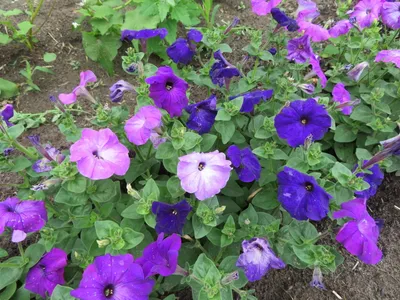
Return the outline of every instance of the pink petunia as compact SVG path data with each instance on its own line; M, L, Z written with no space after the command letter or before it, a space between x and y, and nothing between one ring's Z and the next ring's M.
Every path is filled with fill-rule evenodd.
M340 20L342 21L337 22L333 27L329 29L329 33L332 38L336 38L342 35L344 35L348 33L351 29L353 26L349 20Z
M300 31L304 31L304 34L310 36L312 41L315 42L320 42L328 40L330 37L329 31L325 28L319 25L315 24L305 21L299 21L298 24L300 28Z
M382 0L360 0L354 8L350 15L351 18L356 18L357 24L359 25L360 29L363 29L367 27L370 27L375 20L379 19L380 14L382 5Z
M97 77L92 71L88 70L87 71L81 72L80 75L80 81L79 85L75 87L71 93L67 94L59 94L59 98L62 103L67 105L76 102L78 96L82 96L86 97L93 102L94 101L95 101L86 88L87 83L92 82L97 82Z
M324 73L320 65L320 62L318 57L314 55L315 56L311 56L310 61L310 65L311 63L313 73L314 73L320 78L320 82L322 87L325 88L327 83L327 78Z
M255 14L260 15L260 16L269 14L271 11L271 9L277 6L281 3L282 0L272 0L268 1L264 0L251 0L252 10Z
M375 62L380 62L380 61L388 63L394 63L398 69L399 67L400 69L400 50L396 49L397 50L383 50L378 53L375 59Z
M343 104L349 103L351 101L351 97L349 92L345 89L345 87L343 83L339 83L337 84L336 84L332 91L333 99L336 102ZM352 106L348 105L350 106L343 106L341 109L344 115L350 115L352 112Z
M387 26L393 29L400 29L400 2L384 2L382 6L381 12L382 18L383 23Z

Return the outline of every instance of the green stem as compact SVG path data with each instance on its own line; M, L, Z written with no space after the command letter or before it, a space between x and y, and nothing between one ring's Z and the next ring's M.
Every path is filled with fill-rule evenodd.
M197 247L205 254L209 257L211 257L207 250L201 245L200 241L196 240L195 245L196 243L196 247Z
M138 146L135 145L134 148L136 153L143 163L145 160Z
M220 259L221 259L226 249L226 247L222 248L221 247L214 261L216 263L218 263Z
M24 260L25 257L25 253L22 245L19 241L18 246L18 248L21 256Z
M26 155L27 156L31 159L36 159L37 157L37 156L30 152L30 151L17 141L13 139L11 139L11 142L14 148L15 148Z
M36 18L39 13L44 2L44 0L40 0L33 13L31 10L32 14L30 19L30 23L33 25ZM30 49L34 48L33 47L32 44L33 30L32 28L28 31L27 38L27 44ZM33 8L33 4L32 7L30 8Z
M149 146L148 154L147 152L146 160L148 160L150 157L152 150L153 147L152 144Z
M114 10L119 10L129 5L133 0L128 0L126 3L120 6L114 8Z
M55 7L55 5L57 2L57 0L53 0L52 5L50 8L50 9L44 21L33 33L33 35L36 35L48 21Z
M398 35L400 31L400 29L398 29L391 40L390 41L387 46L387 48L389 48L391 44L395 39Z

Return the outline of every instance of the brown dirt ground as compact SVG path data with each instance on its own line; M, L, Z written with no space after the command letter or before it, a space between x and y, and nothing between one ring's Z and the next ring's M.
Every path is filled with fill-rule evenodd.
M394 205L400 206L398 197L400 190L400 179L388 175L375 198L370 200L369 207L373 217L383 219L385 224L381 234L380 245L384 253L384 259L376 266L369 266L362 263L357 264L358 260L348 254L337 244L345 258L344 264L339 267L336 273L325 276L324 281L329 291L324 292L310 288L308 284L312 275L312 270L296 270L289 267L283 270L274 270L262 280L252 285L258 298L264 300L293 300L340 299L333 292L348 300L400 299L400 266L400 246L398 242L400 237L400 212ZM116 74L111 78L95 63L87 59L82 48L80 34L72 31L71 24L76 17L75 11L79 0L58 0L57 7L48 23L44 25L39 35L39 43L32 53L20 45L12 44L0 49L0 77L17 82L22 82L22 78L17 72L24 67L23 59L28 59L34 65L46 65L41 59L45 52L57 52L58 58L53 64L54 75L39 73L35 75L35 82L41 88L42 92L31 92L12 101L19 111L35 113L53 108L47 96L71 90L77 83L80 71L91 69L104 83L92 93L104 103L108 103L108 87L121 78L127 78L125 73L118 67L120 60L116 62ZM242 24L262 28L266 18L256 16L250 12L250 1L243 0L246 9L239 9L241 0L215 0L216 4L221 4L220 12L217 16L217 24L229 23L236 15L242 20ZM55 125L49 124L32 130L28 133L40 133L42 140L64 148L69 147ZM318 4L323 18L334 17L336 8L334 0L318 0ZM17 183L20 179L12 174L0 174L0 183ZM246 38L234 37L229 43L238 50L246 44ZM17 1L12 4L5 0L0 0L0 9L7 9L21 6L23 1ZM0 187L0 199L13 195L14 189ZM284 1L283 5L290 12L296 9L296 0ZM240 60L244 54L240 51L234 51L228 58L233 62ZM73 70L70 63L76 61L80 63L80 70ZM47 6L38 19L39 25L43 20L48 10ZM332 239L327 237L324 242L332 245L337 243ZM0 247L7 247L8 242L0 238ZM194 90L192 94L201 99L203 95ZM133 107L135 99L129 99L128 103ZM82 118L78 122L83 125L88 122ZM183 293L180 299L191 299ZM84 108L89 107L86 103L80 103ZM27 145L27 139L23 138L23 143Z

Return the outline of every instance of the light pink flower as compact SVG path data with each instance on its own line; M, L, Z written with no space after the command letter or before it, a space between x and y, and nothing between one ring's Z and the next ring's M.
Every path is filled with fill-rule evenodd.
M400 50L396 49L397 50L383 50L378 53L375 59L375 62L380 62L380 61L388 63L394 63L398 69L399 67L400 69Z
M62 103L67 105L76 102L78 96L84 96L91 100L92 101L94 101L93 97L92 97L88 91L87 92L86 86L88 82L97 82L97 77L92 71L88 70L87 71L81 72L80 75L80 81L79 85L74 88L72 92L73 93L65 94L59 94L59 98Z
M266 15L271 12L271 9L277 6L281 3L282 0L269 0L271 1L263 0L251 0L252 10L255 14L260 15Z

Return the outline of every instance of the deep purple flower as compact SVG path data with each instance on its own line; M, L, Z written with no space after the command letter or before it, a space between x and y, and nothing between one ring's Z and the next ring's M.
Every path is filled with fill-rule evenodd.
M120 102L121 102L125 92L131 92L135 93L135 91L134 86L127 82L123 80L120 80L114 84L110 87L110 94L109 96L111 101L115 103Z
M382 0L360 0L354 8L353 12L350 15L350 17L355 17L360 28L361 29L371 26L373 22L379 18L382 5Z
M321 87L324 88L326 87L327 82L327 78L320 65L320 58L314 55L310 57L310 63L312 67L312 73L318 76L320 80Z
M183 228L186 222L186 219L192 208L185 199L175 204L169 204L161 202L153 202L152 207L152 211L156 216L156 221L157 221L155 229L158 234L164 233L169 235L174 233L178 234L182 234Z
M348 77L354 81L359 81L361 75L365 69L369 67L369 63L367 62L364 62L357 64L354 68L347 73Z
M282 171L278 173L278 200L289 213L292 217L298 220L304 220L311 219L309 220L319 221L326 217L329 210L329 202L332 196L325 191L322 187L320 187L314 177L300 172L294 169L285 166Z
M235 27L240 23L240 19L238 17L234 17L234 18L230 25L225 29L224 33L225 35L227 34Z
M357 177L360 177L371 186L367 189L362 191L357 191L355 192L355 196L359 198L363 198L368 199L376 194L378 188L382 182L384 178L384 174L383 173L380 169L378 164L376 164L371 167L367 169L371 172L373 173L370 174L361 172L356 174ZM366 160L363 162L365 163L368 161ZM358 167L356 164L356 168Z
M382 252L377 245L379 234L379 229L375 221L368 213L366 207L366 199L362 199L358 198L341 204L341 210L333 212L333 218L337 219L342 218L351 218L351 220L344 224L337 234L336 239L341 244L352 254L356 256L366 264L377 264L382 258Z
M299 26L301 31L304 31L304 35L306 35L310 37L313 42L320 42L328 40L330 37L329 31L323 27L322 26L305 21L299 21L298 24Z
M400 155L400 135L398 135L394 137L384 141L379 142L383 147L383 149L377 153L369 160L363 164L362 168L365 169L379 162L392 155Z
M269 49L268 52L269 52L273 55L276 55L277 51L277 49L273 47Z
M252 9L253 13L257 14L258 15L266 15L271 12L272 9L280 4L282 0L251 0Z
M299 87L297 88L299 88L305 93L311 95L315 92L315 88L313 84L301 84L297 86Z
M95 101L86 88L86 85L90 82L97 82L97 77L92 71L88 70L87 71L81 72L80 75L80 82L78 86L76 86L70 94L59 94L58 98L59 98L62 103L67 105L76 102L78 96L83 96L95 103Z
M310 37L306 35L302 36L304 37L292 39L288 42L287 47L288 52L287 59L292 60L293 60L297 63L304 63L314 55L311 45Z
M187 106L185 109L190 115L188 120L186 124L188 128L198 132L200 134L208 133L211 129L214 124L217 113L216 102L217 104L217 99L215 95L211 95L211 97L203 101Z
M176 271L178 263L178 259L179 251L181 247L181 240L180 236L175 233L168 237L164 239L164 233L161 233L155 242L151 243L143 250L143 255L135 261L143 267L144 274L146 278L158 274L162 276L168 276L172 275Z
M64 250L56 248L52 248L50 252L46 253L40 260L37 264L32 267L27 274L25 282L25 289L26 289L34 293L39 294L42 298L46 298L46 292L50 297L54 290L57 285L62 285L65 283L64 276L64 269L67 265L67 254Z
M385 25L393 29L400 29L400 2L384 2L381 10L382 20Z
M337 83L334 87L332 92L333 98L334 101L341 104L349 103L351 101L351 97L349 92L345 89L345 87L343 83ZM346 106L341 109L344 115L350 115L352 112L352 106Z
M312 280L310 283L310 286L322 290L326 290L326 288L323 282L323 277L321 269L317 266L315 267L314 268Z
M212 66L211 70L210 70L209 74L213 83L220 86L221 87L225 84L226 88L229 90L229 85L231 78L239 76L241 76L240 71L235 67L228 62L222 54L220 50L219 50L214 53L214 57L216 60Z
M188 40L193 41L197 43L201 42L203 38L203 34L198 30L194 29L190 29L187 35Z
M83 273L83 277L77 289L70 292L72 296L81 300L122 300L126 299L139 300L148 300L153 288L155 281L151 279L145 278L142 266L135 260L131 254L118 255L114 256L107 254L95 258L93 263L88 266Z
M159 67L157 73L153 76L146 79L146 83L150 84L150 92L149 96L153 99L156 106L165 109L169 113L171 117L181 116L183 108L187 107L188 101L186 94L188 87L187 82L175 75L172 69L168 65L163 67Z
M241 150L240 148L235 145L231 145L227 150L227 156L230 160L234 168L237 173L240 180L244 182L252 182L259 179L262 169L260 164L257 158L253 153L249 147L245 148Z
M243 253L239 257L236 266L244 270L247 278L250 282L253 282L261 279L265 275L266 275L271 268L278 269L282 269L286 266L284 262L278 257L276 255L270 246L267 240L263 238L253 238L251 239L242 241L242 247Z
M273 90L264 90L262 91L259 90L251 92L245 93L238 95L229 97L229 101L235 99L239 97L243 97L243 103L241 108L240 111L249 113L253 111L255 105L259 104L261 100L266 101L271 98L273 94Z
M9 148L5 148L3 151L3 155L6 157L10 155L14 150L14 148L10 147Z
M204 200L212 197L219 193L221 189L225 187L229 179L231 168L231 162L227 160L225 154L217 151L207 153L200 153L196 152L180 157L177 168L177 175L181 181L181 185L184 190L189 193L194 193L198 200Z
M195 29L191 29L188 34L186 39L182 38L178 38L171 46L167 48L167 53L170 58L176 63L181 63L185 65L189 64L192 59L196 53L196 44L202 40L203 36L201 32Z
M143 145L149 140L154 129L159 128L162 124L162 115L159 109L153 106L149 105L140 108L138 112L131 118L126 122L124 129L129 141L136 145Z
M8 127L14 126L13 125L11 122L8 121L14 116L14 110L13 105L9 104L6 104L0 114L2 118ZM0 121L1 123L1 118Z
M47 223L47 213L44 201L22 201L15 197L11 197L0 203L0 234L4 233L5 227L13 228L12 241L16 243L24 240L28 233L38 231Z
M136 31L137 30L130 30L126 29L121 32L121 40L123 40L132 41L133 39L137 39L141 42L142 51L145 52L147 51L147 39L153 38L158 36L160 39L164 39L168 34L168 30L165 28L161 28L157 29L144 29Z
M333 27L329 29L329 33L332 38L336 38L342 35L344 35L348 33L351 29L353 27L352 23L348 20L342 20L338 22L333 26Z
M297 24L296 20L293 19L287 16L284 12L277 8L272 8L271 13L275 21L282 27L286 27L288 30L289 31L293 32L298 30L299 28L298 24Z
M138 69L138 64L134 62L130 64L125 70L127 72L131 74L134 74Z
M86 128L83 129L81 138L71 146L70 151L71 152L70 159L73 162L77 162L78 171L84 176L94 180L106 179L115 174L121 176L125 175L128 170L130 165L129 150L124 145L119 142L117 135L107 128L97 131Z
M280 138L285 139L291 147L296 147L304 144L305 140L311 135L313 141L322 139L325 134L331 125L331 119L324 106L319 104L313 99L309 99L305 101L298 100L291 102L288 107L284 107L281 111L275 118L275 127Z
M400 69L400 50L381 50L377 55L375 59L375 62L380 62L380 61L388 63L394 63L398 69L399 67Z

